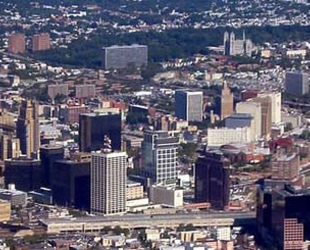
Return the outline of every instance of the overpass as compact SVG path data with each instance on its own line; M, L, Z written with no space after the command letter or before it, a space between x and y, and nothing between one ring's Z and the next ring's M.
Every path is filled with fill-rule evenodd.
M158 227L163 228L176 228L181 224L192 224L197 227L220 226L238 226L255 225L256 221L256 216L255 212L192 212L190 213L183 213L154 215L136 214L132 214L109 216L91 216L74 218L64 219L66 218L48 219L43 219L41 222L45 228L47 233L56 233L79 232L99 232L105 227L112 227L119 226L123 228L133 229Z

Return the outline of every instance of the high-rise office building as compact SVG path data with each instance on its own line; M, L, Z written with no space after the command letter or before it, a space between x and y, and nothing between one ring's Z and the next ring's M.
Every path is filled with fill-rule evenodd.
M42 34L37 34L32 37L32 51L41 51L50 49L50 34L48 33L40 33Z
M281 105L282 97L281 92L260 92L262 93L258 93L258 97L269 97L271 100L271 123L273 124L277 124L281 123Z
M305 249L304 238L304 227L303 223L299 223L298 219L296 218L286 218L288 219L284 219L284 233L283 246L283 250L304 249Z
M253 52L254 48L252 41L250 39L246 39L245 34L245 32L243 32L243 39L236 39L235 36L234 32L229 33L225 31L224 36L224 55L228 55L232 56L241 55L251 56L252 52Z
M175 180L177 177L177 166L178 162L177 159L177 155L179 144L179 139L175 137L170 136L166 131L144 131L144 139L142 143L142 161L144 176L151 178L153 182L164 182L168 180Z
M305 249L303 246L303 242L310 239L309 233L310 225L308 221L309 215L310 197L309 190L301 189L297 189L282 182L282 185L278 184L274 187L271 187L265 184L259 187L257 198L257 219L259 232L263 238L267 237L270 241L271 237L275 240L273 245L278 249L284 249L288 250L295 249Z
M24 157L20 157L13 159L9 159L5 161L5 168L4 175L6 188L10 184L14 184L18 190L26 191L26 192L34 190L39 189L41 185L41 179L42 173L41 168L41 164L40 160L26 158Z
M198 158L195 164L195 200L198 202L206 202L210 203L212 208L220 210L224 209L229 203L230 172L230 163L228 159L224 157L220 151L209 151L211 152L206 152Z
M127 166L127 156L126 152L114 152L110 149L110 145L105 145L105 148L98 152L92 153L91 170L91 213L100 215L121 214L126 212L126 192L127 178L126 174ZM109 144L106 137L105 144Z
M17 54L18 53L24 53L25 51L25 35L23 34L17 33L15 33L9 36L8 46L8 50L9 52Z
M19 116L17 122L17 137L20 141L21 153L30 158L32 153L36 153L39 149L40 145L40 133L39 124L38 105L35 101L27 100L23 100L20 107L19 112Z
M42 185L46 187L51 187L54 179L56 179L53 175L53 168L55 161L64 159L64 149L62 146L46 144L40 147L40 155L42 170Z
M305 73L301 72L286 72L285 83L286 90L284 91L288 94L299 96L301 96L309 93L309 75Z
M121 150L121 133L122 127L121 114L114 113L108 112L110 113L94 113L82 114L80 115L79 130L79 143L80 151L85 152L89 152L93 151L98 150L102 147L102 142L105 136L109 136L112 142L112 150Z
M232 94L226 82L224 82L222 91L221 92L220 112L220 115L222 120L229 116L233 113L234 106L233 99L233 92Z
M90 207L90 177L91 155L83 153L79 153L79 157L74 157L70 160L66 159L56 161L53 166L53 176L57 176L57 178L54 178L52 186L53 194L53 199L56 205L73 207L89 211Z
M175 114L177 118L182 119L188 121L202 121L203 117L203 94L201 91L179 90L175 92Z
M144 45L131 45L129 46L119 46L103 47L102 52L103 52L102 57L102 63L103 69L107 70L112 69L120 69L125 68L131 66L138 67L145 66L147 65L148 57L148 47Z
M270 97L268 96L264 97L258 97L250 99L247 101L250 102L259 103L261 106L261 128L262 130L261 135L266 137L268 138L269 137L271 133L272 117L272 102Z

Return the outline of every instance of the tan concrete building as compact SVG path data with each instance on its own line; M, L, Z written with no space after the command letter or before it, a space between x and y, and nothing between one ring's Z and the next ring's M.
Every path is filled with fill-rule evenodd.
M2 222L9 221L11 217L11 205L10 201L2 200L0 200L0 222Z
M144 194L143 190L143 186L140 183L127 180L126 198L128 200L138 199L143 198Z
M37 102L30 100L23 100L20 107L18 120L17 123L17 137L20 141L20 146L22 154L26 155L27 157L31 157L31 154L38 151L40 147L40 134L39 123L38 106Z
M226 82L224 82L223 87L221 94L221 115L220 113L221 117L222 120L229 116L233 113L233 95L230 90Z
M8 133L2 133L0 136L0 159L4 161L7 159L16 158L20 156L21 154L20 144L20 140L17 138L12 135L14 134Z
M258 93L258 97L270 97L271 101L271 123L273 124L277 124L281 123L281 105L282 97L281 92L261 92L263 93Z
M247 100L250 102L259 103L261 104L261 120L262 136L269 137L271 132L272 118L272 101L270 97L268 96L264 97L258 97Z

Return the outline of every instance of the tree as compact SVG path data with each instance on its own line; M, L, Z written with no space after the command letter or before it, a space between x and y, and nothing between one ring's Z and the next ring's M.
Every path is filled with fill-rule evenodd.
M125 234L123 235L128 236L130 232L129 229L125 228L124 229L119 226L117 226L113 229L112 230L115 235L118 235Z
M305 140L309 140L310 136L310 131L308 130L304 130L300 136L300 138Z
M65 95L61 94L57 94L54 99L55 103L58 103L59 104L63 102L67 97Z
M184 161L193 162L196 160L196 153L198 146L196 143L181 143L180 146L178 153L179 158Z
M186 231L191 231L196 230L196 229L193 224L189 223L191 224L183 225L185 224L180 224L177 229L177 232Z
M293 127L292 122L291 124L290 122L286 124L285 128L285 132L287 132L293 130Z

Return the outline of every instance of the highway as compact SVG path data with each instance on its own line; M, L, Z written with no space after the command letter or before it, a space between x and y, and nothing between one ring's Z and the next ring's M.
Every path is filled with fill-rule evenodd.
M159 215L131 214L112 216L91 216L66 219L59 218L57 219L45 219L40 222L45 226L47 233L76 232L93 232L98 231L107 226L113 227L118 226L131 229L138 228L144 228L157 227L168 228L166 227L175 228L182 224L192 224L197 227L216 226L231 226L254 225L256 216L254 212L191 212L189 213L163 214Z

